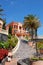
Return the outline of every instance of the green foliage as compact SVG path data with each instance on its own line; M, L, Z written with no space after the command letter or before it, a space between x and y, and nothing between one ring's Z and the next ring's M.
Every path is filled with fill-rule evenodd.
M24 22L23 27L29 30L30 29L31 29L30 33L31 31L31 36L33 40L34 34L34 29L35 31L35 38L37 35L37 29L38 29L40 25L40 21L39 20L36 16L32 15L27 15L29 16L24 17Z
M26 40L30 40L32 38L30 36L26 36L24 37Z
M11 36L11 38L9 35L9 39L5 42L0 41L0 48L9 49L11 49L15 47L18 41L18 40L15 36Z
M18 41L18 39L14 36L12 36L11 39L8 39L8 44L9 42L10 47L13 47L11 48L15 47Z
M6 25L5 27L6 23L6 19L4 20L3 21L3 29L6 29Z
M43 49L43 41L39 41L41 42L37 42L37 48L39 49Z
M3 46L1 41L0 44L0 48L4 47Z
M8 42L4 42L4 44L3 48L8 49L9 47L9 43Z
M40 60L39 59L38 57L34 57L32 58L31 59L31 60L36 61Z
M6 23L6 19L3 19L2 16L6 14L2 14L4 13L4 10L0 4L0 18L3 22L3 29L7 28L5 27Z
M27 36L24 38L27 40L30 38Z
M9 29L8 33L9 31L9 34L12 34L12 26L10 26Z
M14 36L14 42L17 43L18 41L17 37Z
M43 58L39 58L39 60L43 60Z
M9 34L8 37L8 39L11 39L11 34Z
M0 42L0 48L3 48L8 49L9 48L9 44L6 42Z
M34 61L43 60L43 58L39 57L34 57L30 59Z

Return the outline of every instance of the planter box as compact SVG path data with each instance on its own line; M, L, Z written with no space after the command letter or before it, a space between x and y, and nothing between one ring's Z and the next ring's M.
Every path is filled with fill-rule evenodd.
M40 53L43 54L43 49L40 49Z
M43 65L43 61L39 60L40 61L33 61L31 65Z

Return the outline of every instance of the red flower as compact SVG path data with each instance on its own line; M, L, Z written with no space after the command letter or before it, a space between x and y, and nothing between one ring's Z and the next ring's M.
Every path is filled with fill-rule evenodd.
M0 49L0 60L1 60L8 55L8 50L4 49Z

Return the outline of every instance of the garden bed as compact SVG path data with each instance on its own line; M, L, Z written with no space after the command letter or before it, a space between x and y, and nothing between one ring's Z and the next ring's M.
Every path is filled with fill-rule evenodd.
M17 45L18 41L17 37L15 36L10 36L9 34L8 39L6 42L2 41L0 41L0 48L9 49L7 50L11 49L11 50Z
M43 54L43 41L39 41L38 43L37 41L37 49L38 49L40 54Z
M9 39L5 42L3 41L0 41L0 63L7 55L8 57L9 52L13 52L12 51L12 49L15 48L18 42L18 41L17 37L9 35L8 38ZM9 51L9 50L10 50L11 51Z

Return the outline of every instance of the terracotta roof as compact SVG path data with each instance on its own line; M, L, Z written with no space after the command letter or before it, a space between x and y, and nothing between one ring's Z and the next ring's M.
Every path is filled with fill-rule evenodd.
M7 26L9 26L11 24L17 24L18 26L18 23L23 24L19 22L12 21L12 22L6 25Z

